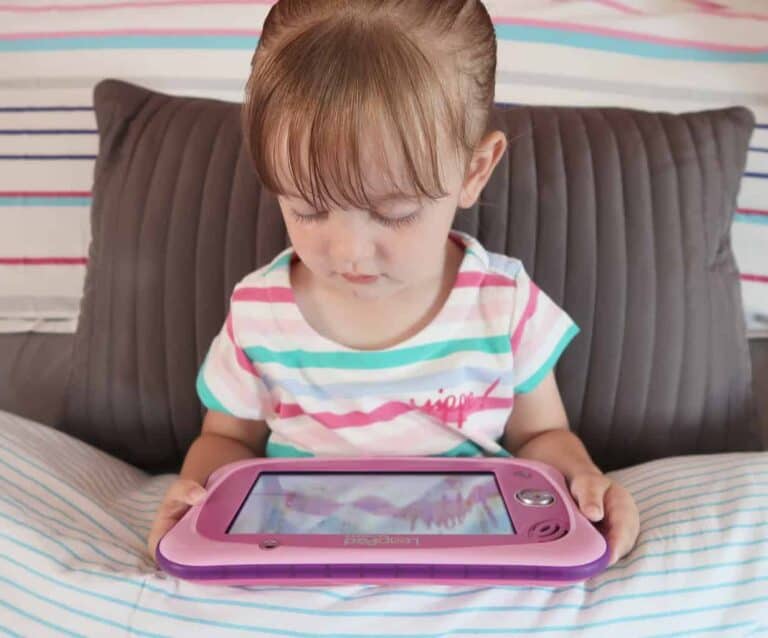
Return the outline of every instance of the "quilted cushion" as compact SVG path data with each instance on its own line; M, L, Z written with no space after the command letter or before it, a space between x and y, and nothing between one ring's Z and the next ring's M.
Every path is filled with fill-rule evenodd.
M750 369L737 270L731 250L729 231L753 122L752 112L740 107L685 114L652 113L626 109L518 106L497 108L493 124L507 133L511 144L476 206L457 215L455 226L478 237L488 249L518 256L543 290L564 306L582 329L555 370L572 425L605 470L668 455L755 449L759 448L750 395ZM241 145L238 103L167 95L110 78L96 85L94 98L100 141L93 191L92 221L93 235L64 429L146 470L175 470L200 426L201 408L193 388L196 371L225 315L229 292L242 276L271 259L288 241L275 198L260 186Z

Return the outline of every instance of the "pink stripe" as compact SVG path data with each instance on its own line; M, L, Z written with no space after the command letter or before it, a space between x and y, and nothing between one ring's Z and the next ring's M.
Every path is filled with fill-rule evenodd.
M509 277L497 274L489 274L473 271L459 273L454 284L455 287L488 287L492 286L503 287L516 287L516 281Z
M748 274L741 274L741 278L743 281L747 281L755 283L764 283L768 284L768 275Z
M403 414L413 411L415 407L402 402L388 402L369 412L355 411L343 414L327 412L307 413L299 404L281 404L278 411L280 418L290 418L305 415L320 422L329 429L366 426L379 422L389 421Z
M193 35L216 36L260 36L261 30L245 29L190 29L186 30L178 29L118 29L114 30L92 31L69 31L35 32L0 34L0 40L20 40L44 38L95 37L108 36L151 36L155 35L172 36L186 36Z
M567 22L525 18L501 17L493 21L499 24L510 24L548 28L557 28L577 32L603 35L631 40L658 43L672 46L687 47L693 47L705 50L730 52L759 53L768 52L768 47L749 47L675 38L645 34L622 30Z
M768 216L768 210L749 209L737 208L737 213L745 215Z
M244 287L236 289L233 295L233 301L251 301L294 302L293 294L291 289L287 287L268 287L264 288Z
M720 4L706 0L687 0L692 4L702 13L719 18L727 18L746 19L762 21L768 20L768 14L763 14L740 12L734 11Z
M261 377L252 362L237 344L234 337L233 325L231 311L226 318L226 330L231 346L235 349L237 363L242 369L256 377Z
M21 258L0 258L0 265L18 265L33 266L56 265L72 265L85 266L88 262L88 258L73 258L61 257L39 258L30 258L25 257Z
M85 197L93 195L90 191L0 191L0 197L65 197L69 196L74 197Z
M516 355L526 325L530 318L532 317L536 310L539 292L538 288L531 280L530 285L530 290L528 302L521 318L512 337L512 351Z
M149 8L169 6L218 5L224 5L228 4L235 5L272 5L276 0L159 0L155 2L122 2L110 4L85 3L68 5L46 5L28 6L16 4L0 4L0 11L18 12L23 13L27 12L64 11L106 10L132 8Z
M638 15L643 15L645 14L641 11L632 7L627 6L615 0L593 0L597 3L607 7L612 8L624 13Z

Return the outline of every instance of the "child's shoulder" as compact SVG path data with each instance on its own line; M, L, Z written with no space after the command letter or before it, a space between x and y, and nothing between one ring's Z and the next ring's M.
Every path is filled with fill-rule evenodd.
M293 254L293 248L286 248L277 255L268 263L242 277L235 285L233 291L233 297L241 296L244 290L250 290L259 289L263 290L288 285L289 277L287 274Z
M476 239L468 235L464 235L467 249L476 259L479 263L481 268L488 274L497 275L511 279L515 281L526 276L525 270L522 262L520 259L501 253L492 252L488 250Z

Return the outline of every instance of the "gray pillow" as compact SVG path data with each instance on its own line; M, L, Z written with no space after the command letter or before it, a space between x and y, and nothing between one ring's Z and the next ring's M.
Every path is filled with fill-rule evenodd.
M542 289L564 306L582 329L558 364L556 372L571 423L604 470L669 455L759 448L750 394L750 371L738 276L730 244L730 226L754 120L749 110L739 107L678 115L624 109L517 106L496 109L493 126L508 132L510 147L474 209L461 212L454 226L477 236L488 249L519 257ZM229 293L241 276L270 260L288 240L275 199L260 186L241 145L238 104L163 94L110 78L98 84L93 95L101 142L94 177L92 216L93 239L74 357L64 429L148 471L175 470L200 428L202 410L195 393L195 374L225 316Z

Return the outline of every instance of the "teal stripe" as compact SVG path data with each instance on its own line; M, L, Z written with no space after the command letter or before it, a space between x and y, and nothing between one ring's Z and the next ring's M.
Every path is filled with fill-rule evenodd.
M133 626L129 626L86 611L82 609L74 608L55 599L38 593L22 585L0 575L1 581L37 599L69 612L77 616L81 616L130 633L153 638L171 638L164 634L159 634L140 630ZM56 582L56 579L47 576L29 566L24 565L18 561L6 556L0 557L49 581ZM79 588L58 581L59 586L69 589L85 591ZM85 592L99 598L110 600L110 597L89 592ZM134 605L122 602L123 604L133 607Z
M729 51L705 49L694 44L682 45L636 40L618 35L576 32L564 27L548 27L529 25L496 24L497 38L505 40L539 43L616 53L648 58L705 62L740 63L768 63L768 51ZM258 35L178 35L170 34L142 35L106 35L88 36L45 37L9 40L0 40L0 51L45 51L91 49L182 49L205 50L254 50L259 40Z
M700 634L704 633L719 632L725 630L754 626L754 622L744 622L727 625L719 625L692 629L680 632L649 635L647 638L675 638Z
M275 260L273 264L264 272L262 276L267 276L275 270L288 265L293 255L291 251L281 257Z
M712 495L726 493L738 494L740 488L761 487L768 487L768 481L755 481L753 482L743 483L738 485L726 486L721 489L715 490L707 490L707 496ZM672 503L679 503L681 499L680 496L657 502L643 508L638 508L640 516L645 520L645 515L654 508ZM679 490L686 489L690 489L696 486L685 486L677 489Z
M64 498L36 479L32 478L29 474L18 469L4 461L0 460L0 464L8 468L15 473L21 475L26 479L37 485L56 499L61 500L65 500ZM66 501L69 506L104 532L110 537L114 536L115 532L106 528L71 501ZM143 545L145 539L132 528L117 517L110 517L128 532L138 538ZM33 467L42 474L50 476L49 471L38 464L28 459L22 459L29 465ZM60 479L56 479L62 484L83 496L86 501L87 499L80 489ZM13 453L13 451L8 449L4 445L0 445L0 449Z
M768 51L728 51L703 49L694 44L680 46L658 42L635 40L619 36L571 31L566 28L532 26L528 25L498 24L496 28L497 37L507 40L548 44L616 53L648 58L705 62L744 63L768 63Z
M292 368L318 368L361 369L365 370L389 368L446 357L459 352L473 351L490 354L501 354L510 350L509 338L506 334L494 337L473 338L443 341L394 350L380 351L362 351L352 352L340 351L322 352L299 350L276 351L260 346L246 347L245 351L251 360L261 363L275 363Z
M0 39L0 52L23 51L90 50L119 49L185 49L208 50L254 50L260 38L255 35L250 36L232 35L160 35L102 35L88 36L46 37L11 40Z
M85 638L84 634L73 632L58 625L56 625L40 617L31 614L1 599L0 600L0 606L3 606L22 616L47 627L63 634L80 638ZM16 634L5 628L0 627L0 630L7 631L9 635L19 636L21 634Z
M29 206L52 207L89 207L92 201L91 197L54 197L0 196L0 206Z
M637 504L671 492L701 485L699 480L692 485L684 485L657 492L639 499L638 496L652 489L663 486L668 485L671 479L668 478L637 490L632 490L635 500ZM751 477L761 477L768 476L768 469L765 471L750 471L728 476L717 476L719 482L737 479L747 479ZM706 477L712 478L712 469L707 472L702 472L695 474L678 476L676 473L673 477L675 481L683 481L689 479L698 479ZM622 485L627 486L622 481ZM735 467L732 469L741 469Z
M745 223L749 224L762 225L768 225L768 215L749 215L738 213L734 215L734 222Z
M209 409L225 413L231 416L235 416L224 406L212 392L205 381L203 374L205 367L205 361L198 374L196 384L197 393L200 398L202 403Z
M580 329L574 324L572 324L553 350L549 357L536 373L517 386L514 390L516 394L523 394L532 391L540 383L553 367L570 341L579 333Z
M305 458L314 456L313 454L289 445L276 443L272 442L271 437L268 440L265 453L267 457Z

